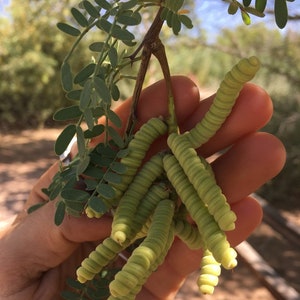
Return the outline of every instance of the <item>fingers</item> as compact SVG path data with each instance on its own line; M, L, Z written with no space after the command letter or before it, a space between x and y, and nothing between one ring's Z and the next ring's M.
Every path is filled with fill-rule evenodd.
M258 189L263 184L278 174L283 167L285 162L285 150L283 144L275 137L266 133L254 133L246 136L238 141L224 154L217 159L212 164L218 184L222 187L222 191L226 196L231 204L236 202Z
M248 134L256 131L262 128L271 118L273 108L271 100L268 94L262 89L254 84L248 83L243 88L230 115L216 134L204 145L200 149L201 154L206 157L215 153L233 144L235 141ZM205 114L212 102L214 95L205 100L201 101L197 109L193 113L182 125L182 130L185 131L194 127Z
M24 248L15 246L14 251L19 252L19 254L26 257L26 251L29 256L37 255L34 261L40 261L41 265L46 265L50 267L54 267L66 257L68 257L77 246L80 243L88 241L95 241L103 239L110 234L111 226L111 217L105 216L100 219L90 219L86 217L77 218L69 216L66 216L63 222L59 227L54 224L54 216L56 208L54 202L51 202L42 207L36 212L34 212L24 219L22 223L14 229L15 238L13 240L19 244L30 245L30 247ZM33 248L36 250L32 253Z

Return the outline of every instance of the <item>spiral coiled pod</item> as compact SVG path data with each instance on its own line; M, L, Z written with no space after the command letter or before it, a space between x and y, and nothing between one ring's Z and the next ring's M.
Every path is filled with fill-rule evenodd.
M98 212L91 208L92 207L87 206L85 209L85 213L88 218L101 218L103 215L103 213Z
M81 267L77 271L78 281L83 282L93 279L95 275L99 273L102 269L106 265L117 256L117 254L129 246L134 240L126 240L122 246L114 241L109 237L102 242L102 244L98 245L96 249L82 262ZM169 193L164 185L153 185L148 191L143 200L140 204L138 213L135 217L134 221L134 225L132 228L132 233L135 239L142 237L146 235L141 233L142 227L144 226L148 219L155 209L159 201L168 197Z
M139 282L135 287L130 290L130 293L125 296L116 296L110 295L108 299L106 300L127 300L136 299L136 295L141 291L142 287L145 283L149 277L158 267L158 266L162 264L174 240L174 226L171 226L169 231L169 235L164 248L163 252L161 254L151 266L152 267L147 270L146 269L142 278L140 278Z
M169 199L169 192L165 184L159 183L160 184L155 184L151 186L147 193L140 203L137 209L136 213L134 217L134 221L132 224L132 230L137 233L134 239L137 239L146 236L147 233L150 226L151 222L150 218L159 202L164 199Z
M140 245L134 250L126 263L123 267L122 270L117 273L114 280L109 284L111 295L115 297L122 297L128 295L137 287L139 288L141 279L145 279L144 276L153 266L162 253L164 253L166 243L168 239L174 213L175 206L173 201L167 199L159 202L154 212L152 222L146 237Z
M175 233L181 240L187 244L190 249L199 249L203 246L203 242L202 237L198 229L195 225L190 224L188 221L181 219L176 219L175 222Z
M169 146L188 178L196 190L200 198L207 206L209 213L213 216L222 230L233 230L235 227L236 215L231 209L226 198L219 187L207 166L205 166L194 149L190 147L188 141L181 136L175 133L172 133L167 140Z
M121 159L121 163L125 165L127 169L125 173L122 176L122 182L119 184L111 184L116 190L118 195L123 194L133 179L145 156L152 143L160 136L161 136L167 132L167 126L161 118L151 118L144 124L141 127L135 134L133 139L129 142L128 147L129 152L126 156Z
M111 261L118 255L118 253L122 251L127 245L122 246L117 243L112 239L108 236L102 243L97 246L95 250L90 253L88 257L83 260L80 267L76 271L77 276L77 280L82 283L87 282L85 281L91 280Z
M164 156L163 162L166 173L169 180L175 189L193 219L197 225L203 240L207 247L213 254L217 261L221 263L226 269L230 269L236 266L237 263L236 258L237 255L234 249L231 248L224 233L218 225L212 215L210 215L207 208L201 200L192 184L190 182L176 158L173 155L169 154Z
M254 77L260 66L260 63L257 57L254 56L240 60L226 75L224 79L221 83L213 102L210 108L201 121L192 129L184 134L184 135L189 141L193 148L198 148L209 140L221 126L230 113L241 90L244 84L249 81Z
M214 257L210 251L206 249L204 252L201 263L201 267L200 274L197 281L198 286L201 293L206 294L213 294L215 286L217 286L221 272L221 270L220 263L217 262Z
M116 241L121 244L126 241L127 238L132 238L131 232L133 225L133 219L140 201L141 201L154 181L162 174L163 170L162 157L158 154L153 156L149 161L145 163L130 185L129 186L126 192L120 200L119 204L116 211L113 219L111 237Z

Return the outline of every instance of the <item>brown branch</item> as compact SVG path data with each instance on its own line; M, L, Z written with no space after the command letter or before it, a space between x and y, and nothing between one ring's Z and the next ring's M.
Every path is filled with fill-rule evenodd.
M136 83L134 89L132 100L131 112L127 123L126 132L127 136L131 135L134 129L135 124L137 119L136 112L138 103L143 85L151 56L153 52L153 45L158 38L164 21L160 17L163 7L160 7L153 22L145 36L142 42L136 50L130 57L133 60L138 53L142 50L141 62L137 77Z

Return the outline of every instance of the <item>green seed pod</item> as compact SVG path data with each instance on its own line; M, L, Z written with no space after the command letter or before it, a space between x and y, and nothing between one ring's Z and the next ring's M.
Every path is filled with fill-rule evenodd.
M122 184L111 184L118 190L120 190L121 194L125 191L133 179L145 156L152 143L160 136L161 136L167 132L167 126L161 118L151 118L144 124L141 127L135 134L133 139L129 142L128 147L129 152L127 156L126 156L121 159L121 163L127 167L127 171L122 175Z
M170 200L161 200L158 204L154 212L152 222L148 232L148 234L141 244L134 250L126 263L123 267L121 271L119 271L109 286L111 295L115 297L122 297L128 295L136 286L138 292L142 283L143 284L145 280L145 274L150 275L151 273L151 269L157 260L165 251L166 245L169 238L175 207L174 202Z
M88 218L101 218L103 215L103 213L96 212L96 211L91 208L92 207L87 206L85 210L85 214L86 214Z
M202 120L192 129L188 132L184 134L187 137L193 148L198 148L209 140L221 126L230 113L241 90L244 84L249 81L254 77L260 66L259 60L254 56L242 59L227 73L218 90L210 108Z
M207 247L213 254L217 261L221 263L227 269L233 268L236 264L236 254L235 250L231 248L224 233L220 228L213 217L208 211L207 207L205 205L200 199L195 189L184 172L176 158L172 155L169 154L164 157L163 161L165 170L168 178L187 209L192 218L197 225L203 240Z
M203 241L200 233L197 227L191 224L185 220L180 219L176 219L178 220L175 220L175 234L183 241L187 244L190 249L199 249L204 246L203 245Z
M209 213L212 214L222 230L233 230L235 227L236 216L228 204L226 198L217 184L214 177L211 174L211 170L205 165L203 163L194 149L189 147L189 142L176 133L172 133L168 138L168 144L173 153L190 181L196 190L199 197L207 206Z
M152 185L143 199L141 200L134 217L134 221L132 224L132 230L139 233L139 235L135 237L135 239L139 238L141 233L141 230L145 230L148 226L148 224L147 224L150 220L150 218L154 211L157 205L161 200L170 198L169 197L169 192L165 184L161 183L160 184L156 184ZM145 231L144 236L147 235Z
M206 249L204 252L201 264L201 269L199 277L197 283L199 287L200 292L204 294L213 294L214 290L214 287L217 286L218 282L218 278L221 274L221 270L220 263L217 262L214 257L210 251Z
M105 266L116 257L118 253L125 249L110 238L106 238L101 244L97 246L95 250L91 252L88 258L84 259L80 266L76 272L78 281L82 283L86 282L88 280L92 280L96 274L98 274L102 269Z
M134 216L136 213L137 208L140 202L147 193L149 189L155 180L162 174L163 170L162 159L161 155L157 154L144 164L142 168L129 186L126 192L120 201L113 219L111 237L117 242L121 244L127 240L132 238L132 233L131 233L133 226Z

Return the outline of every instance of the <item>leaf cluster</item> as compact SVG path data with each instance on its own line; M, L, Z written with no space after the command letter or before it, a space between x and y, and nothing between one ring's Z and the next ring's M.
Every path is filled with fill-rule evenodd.
M110 282L111 282L115 275L120 269L112 266L107 266L109 267L103 269L100 274L99 274L92 280L84 284L79 283L78 281L71 278L67 278L67 289L61 292L61 296L63 299L70 300L94 300L92 299L102 300L107 299L110 295L108 286Z
M250 14L260 17L264 17L264 13L267 5L267 0L254 0L256 1L248 0L243 0L242 3L236 0L231 0L228 9L228 14L235 14L239 10L240 10L243 22L248 26L251 22ZM274 6L275 20L278 27L282 29L286 26L288 19L288 11L287 2L292 2L295 0L274 0ZM254 2L254 6L249 6Z
M121 183L121 177L126 171L126 167L118 161L127 155L127 151L123 149L119 150L112 141L108 144L101 143L89 152L84 161L78 156L74 158L70 164L64 165L62 162L60 171L56 173L49 187L42 190L48 197L49 201L57 200L57 206L55 216L55 224L60 226L66 214L78 217L82 215L86 207L88 206L101 215L109 211L115 204L114 200L116 193L115 189L111 185ZM30 208L29 213L40 207L39 205Z

